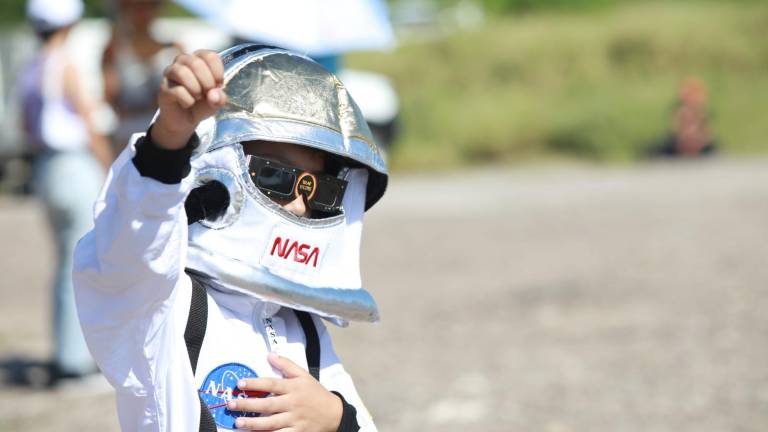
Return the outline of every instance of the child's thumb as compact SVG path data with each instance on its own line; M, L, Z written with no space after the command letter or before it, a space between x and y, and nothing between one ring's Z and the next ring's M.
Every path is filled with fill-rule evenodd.
M208 105L213 109L217 109L224 105L226 101L226 95L222 88L217 87L212 89L207 92L206 97Z

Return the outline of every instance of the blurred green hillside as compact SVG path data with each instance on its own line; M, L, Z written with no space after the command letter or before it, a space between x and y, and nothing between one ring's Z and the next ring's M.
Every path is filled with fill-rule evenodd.
M594 160L623 161L641 158L647 149L668 131L679 85L687 76L696 75L706 82L710 95L711 127L725 153L755 153L768 151L768 2L634 2L587 12L543 12L492 18L483 29L420 42L407 41L390 54L359 54L348 57L347 65L380 71L393 78L402 100L402 133L391 157L396 168L457 166L466 163L505 162L566 156Z

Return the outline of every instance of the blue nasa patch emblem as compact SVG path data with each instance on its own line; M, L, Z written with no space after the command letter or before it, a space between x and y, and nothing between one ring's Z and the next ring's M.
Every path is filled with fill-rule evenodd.
M259 413L250 413L228 410L225 404L233 399L243 399L251 397L265 397L268 393L238 390L237 383L242 378L258 378L257 374L249 367L239 363L229 363L217 367L211 371L205 379L199 391L200 396L208 408L218 426L230 429L235 429L235 420L239 417L258 417Z

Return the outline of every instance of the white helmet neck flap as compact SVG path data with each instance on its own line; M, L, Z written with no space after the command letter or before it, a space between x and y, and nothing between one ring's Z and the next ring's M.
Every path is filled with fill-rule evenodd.
M229 102L217 115L202 122L197 131L201 144L192 160L197 186L219 181L228 191L228 207L215 215L190 225L187 268L217 281L212 286L235 291L284 306L316 313L343 324L347 321L378 321L378 310L372 296L362 288L359 261L363 213L380 198L386 186L387 174L383 159L359 110L337 78L308 58L280 49L241 45L221 53L225 66L225 89ZM251 179L241 142L257 140L279 142L322 150L350 163L338 174L347 184L340 213L323 219L313 219L296 216L275 203L258 189Z

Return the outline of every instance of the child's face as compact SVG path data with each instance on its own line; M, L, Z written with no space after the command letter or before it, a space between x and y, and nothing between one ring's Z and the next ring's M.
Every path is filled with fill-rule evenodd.
M266 141L250 141L242 143L245 154L257 156L272 160L279 163L306 171L313 172L323 172L325 165L325 156L323 152L298 145L290 145L282 143ZM281 201L273 198L274 201L279 204L288 211L298 216L307 217L310 215L310 210L302 194L291 201Z

